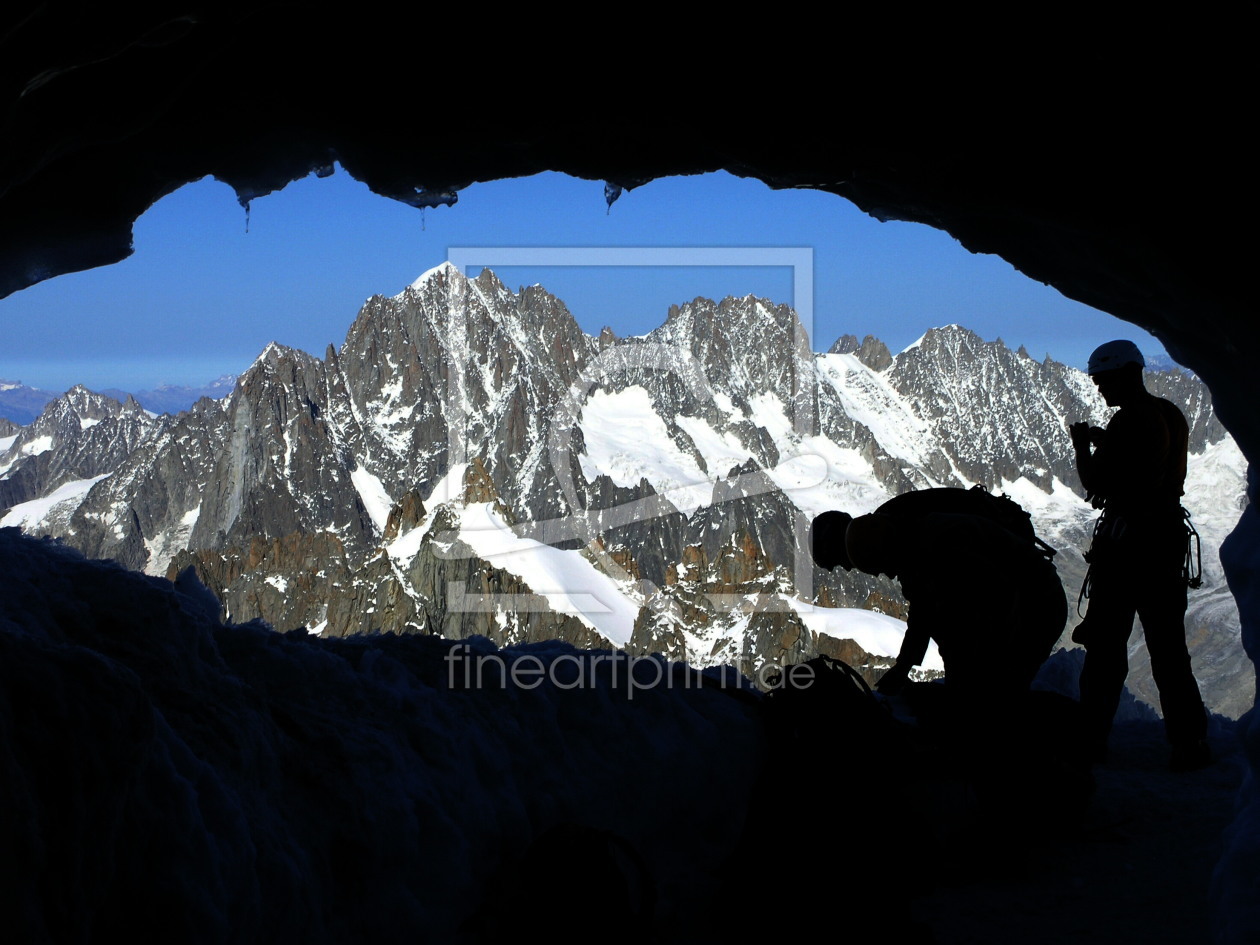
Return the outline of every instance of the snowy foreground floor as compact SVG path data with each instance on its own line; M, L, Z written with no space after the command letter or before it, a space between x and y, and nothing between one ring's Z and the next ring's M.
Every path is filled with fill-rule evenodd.
M1202 771L1175 774L1166 770L1167 750L1160 722L1130 722L1116 727L1108 763L1095 767L1096 794L1082 822L1048 809L1043 816L1044 834L1023 858L1009 856L994 862L990 876L977 871L916 900L910 914L929 931L923 940L941 945L1021 944L1026 945L1138 945L1191 945L1213 941L1209 893L1213 872L1222 851L1222 835L1232 818L1244 764L1233 724L1217 718L1211 740L1216 762Z
M1159 722L1134 720L1119 727L1087 809L1068 814L1081 776L1045 749L1060 725L997 741L988 786L998 785L999 829L980 832L955 760L843 685L803 687L784 702L678 664L543 644L497 650L490 642L390 636L329 640L252 625L223 627L206 589L136 574L0 528L0 876L6 942L120 941L366 943L622 942L631 945L750 941L984 943L1194 943L1211 941L1210 883L1242 775L1231 723L1217 722L1214 766L1196 773L1170 774ZM1057 710L1074 705L1065 696L1049 696Z

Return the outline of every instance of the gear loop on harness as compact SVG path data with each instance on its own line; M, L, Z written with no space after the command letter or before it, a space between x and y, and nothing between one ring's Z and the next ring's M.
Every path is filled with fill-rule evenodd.
M1091 538L1090 549L1082 555L1088 566L1083 580L1078 598L1076 610L1078 617L1083 619L1085 615L1081 613L1082 604L1089 599L1089 592L1096 548L1099 536L1106 533L1104 529L1104 523L1107 519L1105 508L1103 513L1095 522Z
M1182 577L1189 589L1199 589L1203 586L1202 573L1202 554L1200 537L1191 520L1191 513L1182 506L1181 512L1183 516L1186 533L1186 548L1185 557L1182 569Z

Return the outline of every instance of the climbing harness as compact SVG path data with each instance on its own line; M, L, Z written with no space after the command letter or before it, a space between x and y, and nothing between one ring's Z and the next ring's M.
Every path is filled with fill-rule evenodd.
M1091 538L1090 548L1084 553L1083 557L1088 566L1078 596L1076 611L1078 617L1084 619L1085 615L1081 612L1082 604L1089 599L1095 552L1099 536L1110 533L1112 529L1105 512L1096 520ZM1123 524L1118 529L1123 534ZM1072 639L1076 639L1075 632Z
M1127 524L1123 518L1116 516L1109 516L1105 510L1096 522L1089 550L1083 556L1089 566L1084 577L1077 603L1077 616L1083 618L1081 611L1082 603L1089 599L1092 574L1098 544L1100 537L1105 545L1109 542L1121 542L1128 529ZM1191 514L1186 508L1180 507L1185 535L1185 549L1181 570L1181 577L1188 589L1195 590L1202 587L1202 557L1200 537L1191 520Z

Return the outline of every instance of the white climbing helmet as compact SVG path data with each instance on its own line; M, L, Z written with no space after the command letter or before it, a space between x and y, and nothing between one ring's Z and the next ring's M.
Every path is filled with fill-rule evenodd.
M1088 358L1087 374L1092 375L1122 367L1128 364L1135 364L1142 368L1146 365L1143 356L1134 343L1128 340L1113 340L1098 347Z

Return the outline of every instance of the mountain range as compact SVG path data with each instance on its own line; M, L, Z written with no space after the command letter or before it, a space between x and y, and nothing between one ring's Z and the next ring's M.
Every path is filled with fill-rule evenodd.
M695 301L671 308L662 326L642 337L587 336L562 302L538 285L511 292L488 270L472 280L447 264L427 273L397 296L368 299L341 344L320 357L272 343L220 399L201 398L186 411L155 416L133 398L119 400L78 387L53 400L30 425L0 430L0 521L152 574L201 582L217 596L224 618L338 636L367 632L436 633L453 638L485 636L499 645L558 638L580 646L657 653L703 665L731 663L756 680L772 668L825 652L876 673L896 649L904 603L894 582L814 569L804 549L808 521L830 507L861 513L910 488L977 485L1007 493L1029 510L1040 535L1053 545L1070 600L1079 591L1094 513L1079 493L1067 425L1079 419L1104 426L1109 412L1086 375L1049 359L1039 361L955 325L934 329L896 355L874 337L843 336L827 353L815 353L793 309L753 297ZM1216 551L1245 503L1245 464L1198 379L1177 370L1148 373L1148 387L1182 406L1192 429L1186 501L1203 536L1205 588L1193 594L1187 629L1206 698L1215 710L1234 717L1251 706L1255 688ZM1130 686L1142 699L1157 701L1137 634Z
M146 410L156 414L175 413L188 409L201 397L222 398L230 393L236 381L236 375L224 375L205 385L194 386L162 384L151 390L140 390L134 393L111 388L99 392L120 402L132 397ZM34 421L49 403L62 396L56 393L28 386L20 382L0 379L0 435L7 435L10 427L26 425Z

